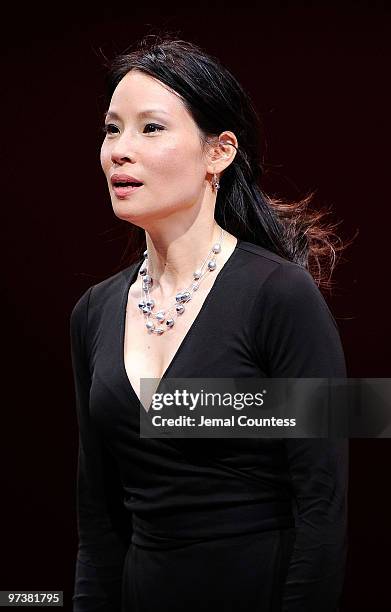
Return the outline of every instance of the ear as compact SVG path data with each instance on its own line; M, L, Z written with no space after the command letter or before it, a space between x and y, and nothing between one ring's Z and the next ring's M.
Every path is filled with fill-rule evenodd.
M238 146L238 142L234 133L229 131L224 131L217 137L213 138L210 142L208 153L208 163L206 169L208 173L212 174L216 173L218 174L225 170L232 162L236 154Z

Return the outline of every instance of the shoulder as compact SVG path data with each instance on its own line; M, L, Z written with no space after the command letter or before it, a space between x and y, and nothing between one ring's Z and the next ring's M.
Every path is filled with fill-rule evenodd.
M259 264L261 259L263 265L268 265L272 266L278 264L291 263L291 262L267 249L257 244L242 240L239 240L237 244L237 248L241 251L246 254L249 261L251 260L258 261Z
M313 317L314 313L326 315L336 325L334 318L328 306L324 297L311 274L306 268L294 262L288 260L258 245L248 242L240 241L237 246L241 253L241 261L244 274L257 289L254 310L257 317L261 311L264 318L267 312L272 316L285 315L291 317Z
M238 248L240 251L243 269L247 276L249 273L263 295L265 293L272 294L289 295L294 291L295 295L301 290L311 289L316 292L320 293L318 288L313 278L306 268L294 262L288 260L258 245L245 241L239 241Z
M251 316L251 326L253 330L253 346L262 368L270 376L291 378L298 377L311 377L346 376L346 368L342 346L336 321L315 281L306 268L275 255L262 248L252 245L246 247L246 256L252 256L252 260L248 259L255 270L258 266L263 272L255 273L256 289L256 296ZM258 261L257 266L252 261Z
M132 276L140 262L137 262L99 282L92 285L86 289L77 301L72 310L70 318L72 323L79 323L81 320L85 325L91 309L99 308L103 306L111 300L117 298L124 291L131 276Z

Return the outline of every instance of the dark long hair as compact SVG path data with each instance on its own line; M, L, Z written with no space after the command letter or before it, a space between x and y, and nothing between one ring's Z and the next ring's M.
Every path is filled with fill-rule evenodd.
M227 68L222 65L218 59L208 54L196 44L178 38L166 32L146 36L125 52L117 56L107 64L106 90L109 101L120 80L132 69L136 69L161 81L179 94L186 108L198 126L204 144L225 130L233 131L238 141L238 148L234 159L220 176L220 186L215 208L215 220L227 231L240 239L257 244L308 269L320 287L331 288L331 275L337 260L337 255L346 247L334 232L337 223L324 223L323 219L330 211L310 210L313 193L296 202L289 202L267 196L260 187L263 178L261 123L250 97ZM146 246L144 229L129 223L128 243L124 256L128 265L141 259Z

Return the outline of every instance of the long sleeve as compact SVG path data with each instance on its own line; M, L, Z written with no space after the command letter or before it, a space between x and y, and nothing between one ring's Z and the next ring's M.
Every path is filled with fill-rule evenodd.
M73 612L120 612L122 570L126 551L126 543L124 535L124 523L126 519L121 508L121 484L115 462L106 448L97 429L90 418L89 407L89 399L91 380L88 362L88 353L86 345L88 318L88 306L92 288L83 294L73 309L70 320L71 350L79 431L79 449L77 475L77 514L79 541L76 563L75 584L73 599Z
M295 506L296 539L284 588L282 612L333 612L337 610L343 583L347 548L346 541L347 486L348 478L348 441L344 439L284 439L284 444ZM256 344L258 353L267 364L269 376L275 378L319 378L346 377L346 366L337 326L320 292L309 273L301 267L292 265L280 265L270 276L263 288L258 310L261 320L256 331Z

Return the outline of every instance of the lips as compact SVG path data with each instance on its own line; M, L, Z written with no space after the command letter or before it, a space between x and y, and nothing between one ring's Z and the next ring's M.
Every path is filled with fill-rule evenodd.
M126 174L113 174L110 179L112 185L117 188L134 187L138 187L144 184L137 178Z
M124 198L132 194L143 187L143 183L135 177L125 174L113 174L110 179L115 195L119 198Z

